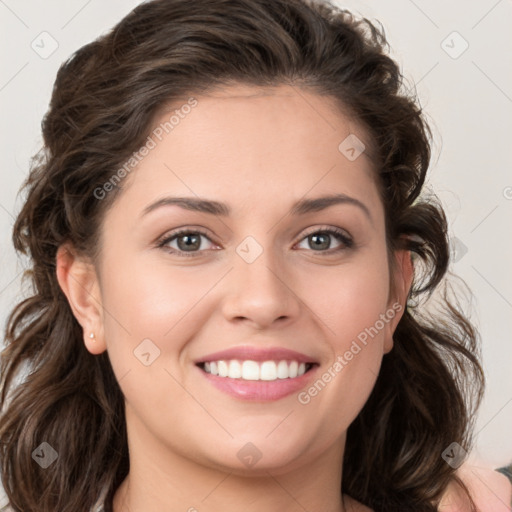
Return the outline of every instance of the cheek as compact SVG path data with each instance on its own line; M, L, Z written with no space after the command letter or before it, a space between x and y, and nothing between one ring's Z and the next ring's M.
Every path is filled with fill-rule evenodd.
M168 267L149 267L127 259L108 266L110 271L105 273L103 296L105 309L104 326L108 353L111 364L125 398L135 411L142 412L150 419L154 411L160 411L151 419L157 423L161 420L161 411L168 410L170 397L174 403L186 403L187 397L175 380L181 382L183 378L181 366L176 363L194 330L192 325L198 326L194 308L212 285L208 280L202 282L189 271L172 270ZM166 424L172 431L175 417L167 417Z
M384 338L389 334L388 328L389 322L395 315L395 311L388 306L389 278L387 263L384 252L384 257L361 260L361 264L342 267L335 273L324 279L317 275L315 291L309 295L311 309L320 313L321 323L330 354L329 360L313 385L299 397L299 402L303 404L313 403L333 418L331 425L348 425L355 417L363 406L371 392L378 374L383 355Z
M133 336L138 336L162 338L198 303L211 286L208 279L199 279L192 268L182 268L172 269L164 265L160 266L146 266L135 260L122 262L118 260L116 266L106 276L104 283L103 297L105 307L117 321L113 324L110 320L109 326L115 330L122 327Z
M108 353L114 370L119 381L130 371L130 381L137 379L141 386L150 385L150 380L168 378L161 369L179 356L189 337L196 307L215 280L201 279L193 273L193 268L172 269L166 266L148 266L137 260L119 254L105 262L102 283L102 296L104 308L104 330Z
M305 279L303 289L309 291L304 296L306 302L316 314L324 328L337 352L343 350L349 342L376 323L382 313L385 313L388 306L389 280L387 261L385 257L379 258L369 254L370 258L365 258L351 265L342 265L335 271L328 272L324 270L309 274Z

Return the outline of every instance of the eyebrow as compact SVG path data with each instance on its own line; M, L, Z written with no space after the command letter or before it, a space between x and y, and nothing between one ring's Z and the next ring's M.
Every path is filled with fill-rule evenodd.
M187 210L226 217L231 215L231 209L227 204L213 200L190 197L165 197L154 202L146 207L141 216L146 215L152 211L163 206L175 205ZM290 213L295 216L320 211L337 204L345 204L357 206L363 211L370 221L372 221L371 215L367 206L359 200L345 194L335 194L311 199L301 199L293 205Z

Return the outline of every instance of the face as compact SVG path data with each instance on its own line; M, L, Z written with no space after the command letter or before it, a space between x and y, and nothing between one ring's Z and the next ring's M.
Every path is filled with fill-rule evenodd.
M155 145L122 183L123 190L106 214L101 232L101 251L95 272L99 314L93 329L98 333L96 345L87 344L93 354L106 349L126 401L126 414L132 454L140 447L159 455L237 472L273 470L275 474L325 456L338 461L342 456L345 431L361 409L375 384L383 354L392 348L392 332L400 316L401 306L391 295L383 206L375 184L372 164L365 152L358 156L351 134L369 146L363 129L340 113L328 99L286 86L266 90L245 86L234 86L210 96L197 96L197 103L169 132L152 136ZM155 127L170 119L167 112L156 120ZM320 201L327 196L337 200Z

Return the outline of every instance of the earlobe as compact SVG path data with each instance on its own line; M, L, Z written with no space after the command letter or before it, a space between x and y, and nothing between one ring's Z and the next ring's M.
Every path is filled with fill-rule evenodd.
M83 329L83 338L87 349L94 354L99 354L106 350L103 333L103 322L101 296L97 275L93 264L77 254L70 244L64 244L59 247L56 257L56 274L59 285L67 299L73 314ZM89 335L93 333L93 338Z
M392 317L386 327L386 333L384 345L384 352L387 353L391 351L393 347L393 335L397 326L407 307L407 300L412 284L414 276L414 268L411 251L407 250L398 250L395 252L396 260L396 269L394 277L394 296L390 298L389 305L389 316L393 316Z

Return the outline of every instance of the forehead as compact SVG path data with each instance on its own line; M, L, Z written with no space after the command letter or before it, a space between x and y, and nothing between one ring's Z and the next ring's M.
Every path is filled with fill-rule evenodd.
M328 145L337 149L340 143L350 134L357 135L366 148L361 157L369 160L373 159L375 150L373 141L363 126L354 116L349 114L349 109L337 99L327 95L320 95L312 90L284 84L271 87L263 87L239 84L226 87L218 87L206 95L193 97L198 105L193 109L189 109L185 116L181 115L176 125L165 131L164 137L187 129L187 124L196 131L196 136L200 136L202 131L209 131L212 137L217 133L220 139L228 131L232 141L250 134L255 144L260 141L264 143L270 139L283 144L286 140L293 141L308 139L310 146L323 142L323 146ZM165 124L172 118L172 114L181 110L185 107L190 98L182 98L160 110L154 120L154 128L165 128ZM278 132L281 136L279 140L273 139ZM193 119L187 123L182 122L186 118Z
M318 95L293 86L261 87L235 85L203 95L195 96L195 106L186 108L187 98L175 102L158 113L149 136L151 149L122 182L123 195L131 196L132 204L143 208L143 202L165 193L220 197L229 202L244 204L259 199L267 203L272 200L282 203L284 195L292 197L295 201L303 196L336 192L356 195L359 199L376 202L375 172L368 151L371 145L368 135L357 122L346 115L332 98ZM367 147L357 158L357 153L363 148L358 143Z

